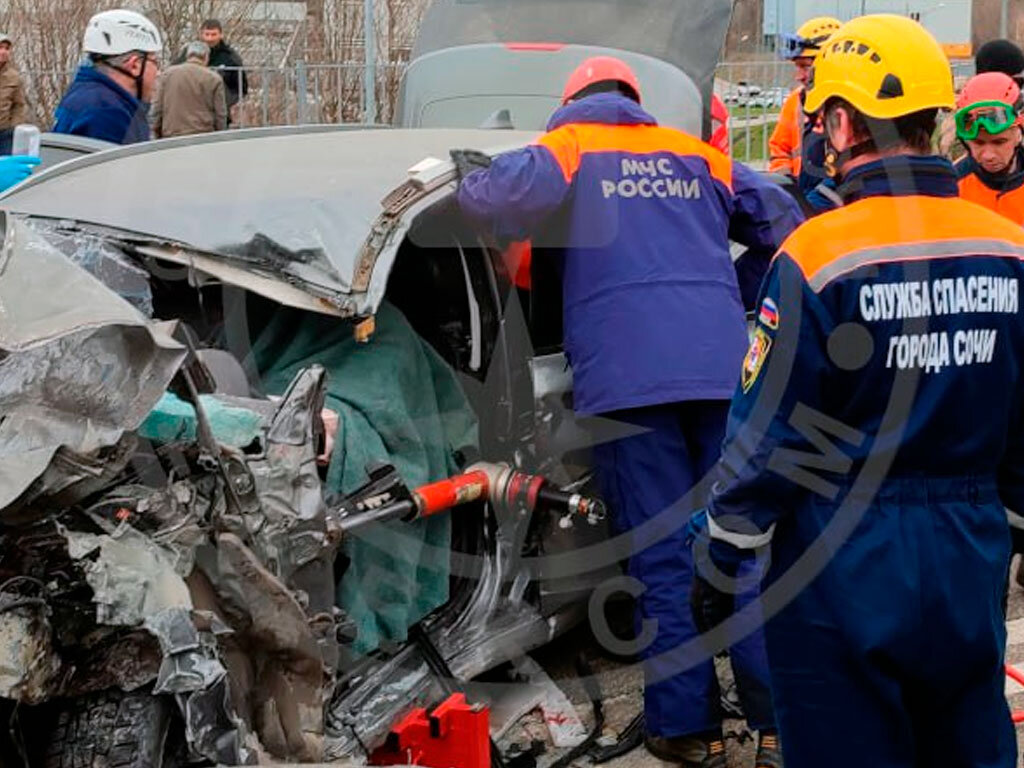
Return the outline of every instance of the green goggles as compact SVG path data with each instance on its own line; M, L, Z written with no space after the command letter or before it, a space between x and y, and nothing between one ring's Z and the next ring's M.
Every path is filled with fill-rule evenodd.
M982 101L966 106L955 113L956 134L961 140L971 140L976 139L981 128L991 135L998 134L1008 129L1018 122L1018 117L1013 107L1003 102L995 101Z

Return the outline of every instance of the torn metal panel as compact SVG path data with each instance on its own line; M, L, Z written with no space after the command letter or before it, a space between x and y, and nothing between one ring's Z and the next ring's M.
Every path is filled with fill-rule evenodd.
M168 245L144 245L136 248L140 254L162 261L187 267L198 273L193 282L201 284L215 281L241 288L286 306L345 318L355 313L355 306L344 294L328 289L319 294L313 285L307 284L301 288L284 281L271 273L249 266L241 266L226 262L218 258L182 248Z
M381 744L391 726L399 717L417 706L426 706L441 695L442 689L431 675L418 649L409 645L393 658L370 669L353 683L351 689L336 697L327 708L328 733L325 749L325 759L332 761L364 756L366 748L372 750Z
M71 558L82 562L88 584L93 589L97 623L118 626L134 627L163 610L174 608L191 609L191 598L180 569L192 565L175 553L156 544L152 540L125 524L119 527L114 536L83 533L57 526L68 543L68 551Z
M135 430L165 390L185 355L179 344L152 328L139 312L79 266L75 265L20 219L7 217L0 263L0 350L0 411L4 418L0 426L0 510L10 507L50 467L59 451L71 457L79 479L102 472L104 463L97 453L118 443L126 431Z
M463 45L554 41L641 53L671 63L684 71L698 84L709 86L724 42L732 10L730 0L620 0L519 0L515 2L465 2L461 0L434 0L424 17L412 55L413 59L441 50Z
M204 638L194 624L189 610L185 608L170 608L146 617L144 627L159 640L163 656L163 661L153 693L179 694L207 689L223 678L226 672L217 655L215 634L209 631Z
M302 597L309 615L330 614L334 611L334 584L333 561L340 539L340 532L329 522L316 460L326 385L326 372L321 366L313 366L298 373L284 394L268 424L265 449L261 456L249 458L246 463L254 481L263 518L252 543L253 549L276 577ZM332 666L337 657L336 640L324 648L325 660Z
M184 719L186 740L192 753L221 764L237 765L253 763L257 756L254 738L234 708L227 671L219 658L218 637L232 632L214 615L206 612L197 617L205 628L198 628L190 610L182 608L169 608L146 618L144 627L158 639L163 655L163 661L153 690L154 694L170 694L175 696Z
M153 311L149 273L132 261L111 238L72 228L64 229L57 223L38 220L29 222L33 228L68 259L81 267L147 317L152 317Z

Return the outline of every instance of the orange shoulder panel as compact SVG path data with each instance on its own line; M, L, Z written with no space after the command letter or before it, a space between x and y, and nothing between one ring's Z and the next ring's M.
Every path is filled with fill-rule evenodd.
M571 124L562 126L541 136L536 140L534 144L547 148L554 156L567 182L571 182L579 166L580 160L580 148L576 133L576 125Z
M960 198L941 198L924 196L868 198L810 219L794 231L781 247L780 252L788 254L797 264L808 281L838 259L857 253L896 246L925 246L930 243L974 241L1001 241L1017 248L1024 247L1024 228L993 212Z
M579 142L580 154L608 152L619 152L640 155L668 152L684 156L696 156L705 160L713 177L732 189L732 162L731 158L702 141L682 131L671 128L651 125L617 126L597 124L578 124L574 126Z

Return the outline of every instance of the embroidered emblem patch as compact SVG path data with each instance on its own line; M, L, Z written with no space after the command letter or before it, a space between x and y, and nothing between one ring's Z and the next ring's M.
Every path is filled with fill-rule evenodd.
M741 375L742 392L746 393L753 385L759 376L772 345L772 338L761 328L756 326L749 349L743 363Z

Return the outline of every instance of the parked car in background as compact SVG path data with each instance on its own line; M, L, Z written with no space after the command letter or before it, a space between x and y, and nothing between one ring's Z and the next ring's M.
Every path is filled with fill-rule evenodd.
M663 123L707 138L710 134L710 101L715 64L728 27L732 4L726 0L695 0L685 3L663 0L580 0L566 3L532 0L509 3L436 0L428 9L402 83L396 121L404 127L499 127L541 131L559 104L563 85L570 72L585 58L596 55L616 55L628 63L639 77L645 108Z

